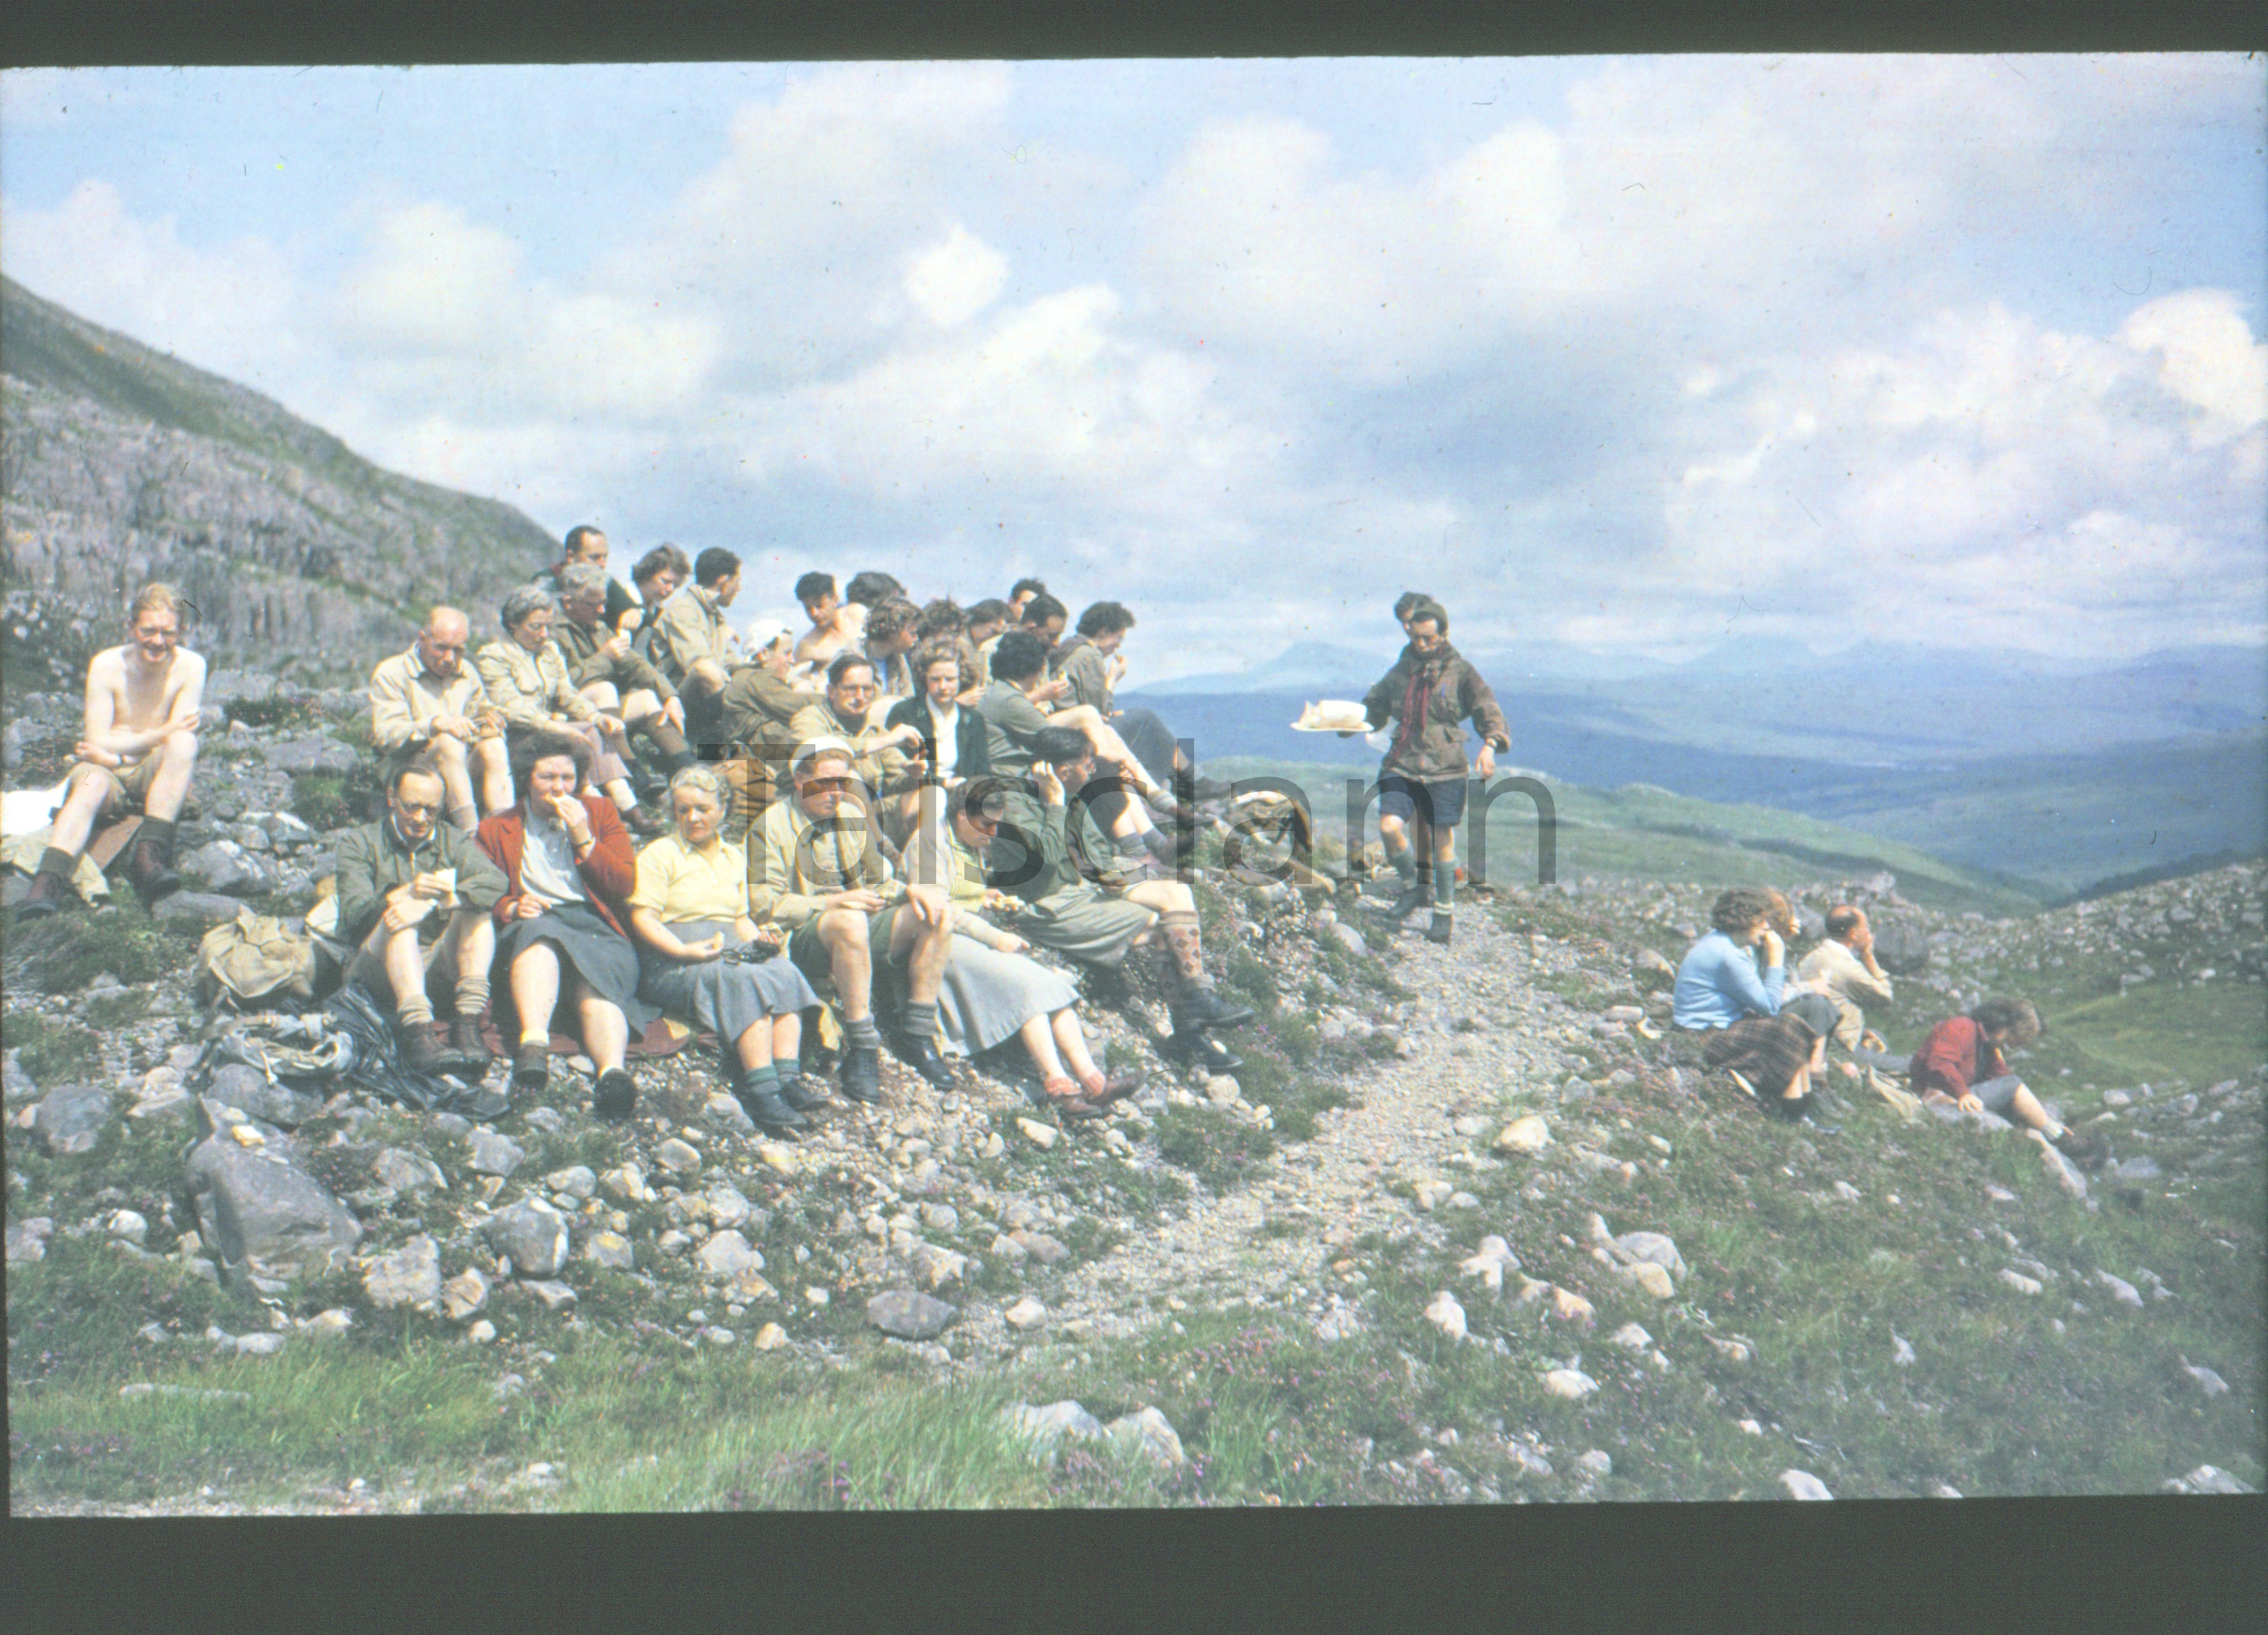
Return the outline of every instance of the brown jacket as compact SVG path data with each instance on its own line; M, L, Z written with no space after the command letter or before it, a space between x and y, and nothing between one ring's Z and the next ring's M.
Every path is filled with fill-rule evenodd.
M1398 724L1381 770L1427 783L1466 778L1469 774L1462 724L1469 717L1484 739L1500 751L1510 749L1508 725L1489 686L1451 645L1424 659L1407 645L1395 665L1364 699L1366 716L1373 730L1393 719Z

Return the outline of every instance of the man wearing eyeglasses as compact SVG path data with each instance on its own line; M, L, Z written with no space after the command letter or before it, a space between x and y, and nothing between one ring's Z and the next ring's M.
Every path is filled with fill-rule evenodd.
M854 772L871 795L881 797L901 794L917 783L920 770L912 755L924 743L921 730L912 724L894 727L871 723L879 691L873 664L861 654L841 653L828 667L827 693L799 711L790 724L796 740L804 744L823 738L839 738L850 746L855 755Z
M490 1000L489 975L497 939L490 911L509 888L506 878L469 835L440 821L446 785L430 761L405 756L394 769L386 818L347 831L337 846L338 935L358 949L347 976L394 1007L402 1065L428 1074L453 1065L484 1071L490 1058L477 1024ZM433 1039L429 977L453 985L454 1011L446 1054Z
M371 676L370 691L373 739L380 753L418 752L429 758L445 786L448 822L467 833L478 827L472 778L477 772L482 805L492 813L511 806L513 796L500 712L493 707L476 672L463 660L470 641L470 621L460 609L436 606L409 651L380 663Z
M873 1012L877 975L906 997L897 1013L898 1054L933 1085L949 1086L953 1073L935 1050L937 1001L949 951L952 915L948 893L942 885L909 885L895 878L856 798L853 747L839 737L819 736L802 743L789 768L796 798L774 802L763 814L748 893L750 917L777 924L789 932L785 953L821 995L836 1003L845 1039L839 1081L846 1096L870 1103L880 1100L880 1051L883 1040Z

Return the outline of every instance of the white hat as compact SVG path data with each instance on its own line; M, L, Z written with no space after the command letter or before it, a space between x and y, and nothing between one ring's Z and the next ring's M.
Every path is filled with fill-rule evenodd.
M835 735L820 735L800 745L793 755L790 765L791 777L799 778L807 766L821 755L838 755L856 764L856 751L848 740Z
M752 618L743 630L742 638L745 649L751 653L760 653L784 637L793 636L793 626L775 615L761 614Z

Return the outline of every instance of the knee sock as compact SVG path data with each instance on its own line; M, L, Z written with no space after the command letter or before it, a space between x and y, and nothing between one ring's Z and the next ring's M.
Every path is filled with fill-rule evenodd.
M53 846L44 849L35 873L57 876L67 882L70 880L76 869L77 858L70 853Z
M450 807L447 814L447 820L454 827L465 832L472 832L477 829L479 820L476 807L471 801L461 805Z
M1417 869L1413 849L1404 842L1397 846L1389 843L1385 847L1387 862L1402 880L1405 887L1417 880Z
M1436 912L1448 914L1454 911L1455 864L1451 862L1436 862L1432 866L1433 902Z
M802 1072L799 1057L775 1055L773 1064L778 1079L784 1083L799 1077Z
M1143 843L1154 859L1162 865L1172 866L1179 861L1179 851L1174 838L1159 828L1152 827L1144 829L1142 836Z
M848 1048L861 1049L878 1049L882 1042L880 1032L871 1013L860 1017L844 1019L843 1026L845 1044Z
M753 1094L777 1093L780 1082L776 1064L771 1062L754 1067L741 1067L739 1071L740 1087L744 1093Z
M1160 937L1171 993L1212 987L1213 983L1202 963L1199 917L1191 910L1170 910L1160 914L1157 926Z
M919 1003L909 1002L902 1007L899 1023L900 1033L906 1038L916 1042L933 1043L938 1028L938 1008L935 1001Z
M433 1020L433 1010L429 998L422 988L415 993L401 998L396 1004L398 1024L404 1030L428 1027Z
M476 1019L489 1005L490 995L490 981L485 976L459 976L455 983L456 1013L468 1019Z

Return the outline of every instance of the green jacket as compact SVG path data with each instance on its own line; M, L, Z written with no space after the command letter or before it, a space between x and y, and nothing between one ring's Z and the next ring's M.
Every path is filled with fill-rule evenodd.
M1381 770L1429 784L1469 777L1462 724L1469 717L1482 737L1499 751L1510 749L1508 725L1488 685L1451 645L1424 659L1407 645L1393 667L1371 689L1363 702L1372 728L1381 728L1391 718L1398 724Z
M633 652L616 660L599 652L600 643L615 634L610 623L585 629L563 615L553 622L553 638L567 664L571 680L578 689L598 681L611 681L623 696L641 688L652 689L664 704L677 696L675 688L650 661Z
M470 835L446 822L436 822L423 843L413 849L401 840L390 814L376 821L348 830L338 841L335 877L337 889L339 939L358 947L384 915L388 893L422 873L455 868L459 902L483 911L491 910L510 887L505 876Z
M989 884L1028 903L1083 883L1084 876L1070 852L1066 836L1066 806L1043 805L1028 784L1012 780L1006 784L1000 829L987 849Z
M1059 645L1050 658L1051 673L1071 683L1065 703L1072 706L1092 705L1107 721L1113 712L1113 696L1107 657L1086 637L1075 636Z

